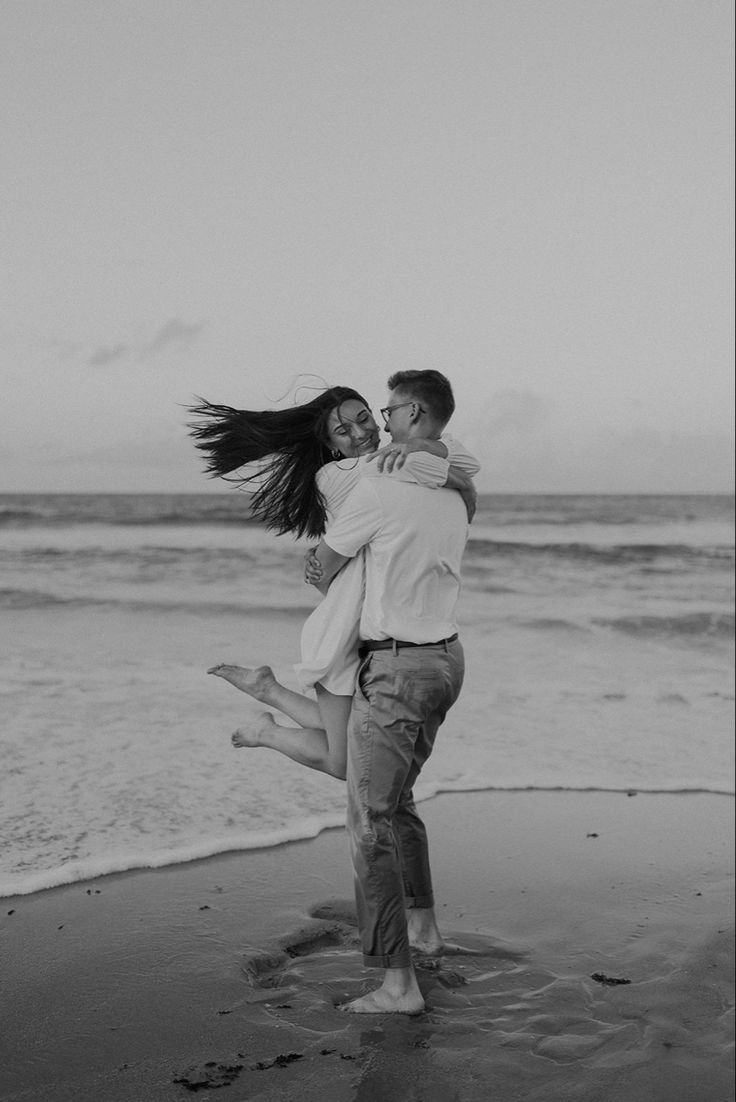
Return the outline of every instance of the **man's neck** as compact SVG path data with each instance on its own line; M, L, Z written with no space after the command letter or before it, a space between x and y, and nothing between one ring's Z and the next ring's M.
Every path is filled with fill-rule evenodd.
M424 420L412 426L407 435L407 441L415 439L440 440L443 432L443 427L439 426L435 423Z

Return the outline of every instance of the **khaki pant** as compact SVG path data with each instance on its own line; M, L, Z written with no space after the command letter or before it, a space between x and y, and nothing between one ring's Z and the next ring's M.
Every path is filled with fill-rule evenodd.
M361 664L349 723L347 780L348 800L347 823L354 870L358 918L365 966L389 968L407 967L410 963L405 908L434 906L425 827L416 811L412 790L423 765L430 756L439 727L460 693L464 671L463 646L457 641L446 644L370 652Z

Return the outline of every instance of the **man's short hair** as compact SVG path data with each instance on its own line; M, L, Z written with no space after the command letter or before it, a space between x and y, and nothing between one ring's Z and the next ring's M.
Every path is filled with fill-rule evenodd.
M399 389L409 395L423 406L430 416L443 426L449 421L455 409L455 402L450 382L437 370L408 370L395 373L388 380L388 388L392 391Z

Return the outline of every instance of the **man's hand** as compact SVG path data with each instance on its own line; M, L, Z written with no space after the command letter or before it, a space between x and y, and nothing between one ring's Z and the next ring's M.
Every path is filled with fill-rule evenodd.
M306 583L316 586L320 584L323 574L322 564L316 554L317 548L310 548L305 556L305 560L304 579Z
M307 583L313 585L324 595L327 591L334 577L346 564L349 560L349 556L344 556L334 551L323 539L317 547L309 550L305 556L305 571L304 576Z
M468 517L468 522L471 523L475 514L477 506L477 493L473 479L458 467L451 464L445 486L448 488L457 490L460 494L465 505Z

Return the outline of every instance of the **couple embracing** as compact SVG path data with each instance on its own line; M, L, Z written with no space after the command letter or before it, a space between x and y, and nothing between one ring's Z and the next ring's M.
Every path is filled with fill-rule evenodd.
M387 406L381 410L392 444L379 450L379 429L364 398L350 388L330 388L308 403L283 411L241 411L205 403L192 410L202 419L192 429L213 473L225 477L248 463L259 462L259 470L238 480L255 491L251 509L273 530L321 540L307 559L305 578L325 595L302 632L302 662L296 667L302 689L314 688L315 700L279 684L268 665L252 669L222 664L208 671L295 720L299 727L282 726L269 713L232 736L234 746L268 746L307 766L347 780L347 820L364 965L384 970L382 986L343 1007L354 1013L419 1013L425 1008L411 960L411 948L439 956L444 945L436 923L426 832L413 801L413 788L447 712L460 693L465 665L455 617L462 557L475 502L476 460L444 431L455 407L449 381L437 371L404 371L389 378Z

